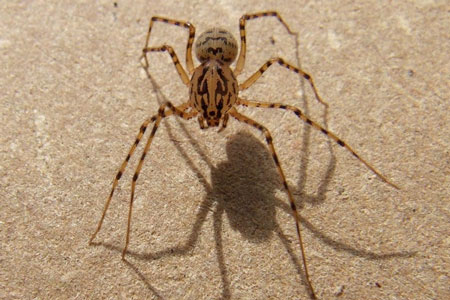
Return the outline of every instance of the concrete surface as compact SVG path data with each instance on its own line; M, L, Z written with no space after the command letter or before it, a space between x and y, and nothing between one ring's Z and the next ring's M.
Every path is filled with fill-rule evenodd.
M272 56L281 56L295 64L299 64L312 75L323 98L330 104L328 110L317 103L307 83L283 68L274 66L253 87L243 93L247 98L264 101L277 101L296 105L340 136L385 175L402 188L398 191L380 180L349 153L285 112L257 109L239 110L266 125L272 132L278 152L304 219L302 226L312 282L320 299L450 299L449 278L449 203L450 179L449 73L450 7L447 1L282 1L248 1L246 5L233 1L149 1L65 1L1 1L0 6L0 125L0 299L310 299L303 277L295 228L286 196L260 133L232 120L225 132L201 131L196 121L186 122L171 118L161 125L138 182L128 261L123 263L120 256L124 243L131 178L140 152L130 161L94 246L87 243L96 226L115 175L145 117L154 114L162 101L186 102L188 89L181 83L167 53L150 55L149 79L138 62L150 16L161 15L192 22L199 33L211 26L223 26L238 36L238 20L243 13L277 9L298 36L289 35L276 20L269 18L248 22L248 58L241 82ZM172 44L184 65L186 30L160 23L154 29L151 44Z

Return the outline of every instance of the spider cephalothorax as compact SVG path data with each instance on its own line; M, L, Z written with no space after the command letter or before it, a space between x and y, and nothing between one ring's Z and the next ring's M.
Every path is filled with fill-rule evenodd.
M160 107L157 114L145 120L141 126L138 134L114 180L112 188L96 230L91 237L90 242L95 238L101 227L116 187L131 157L135 151L147 128L150 124L154 123L153 129L150 134L132 179L131 191L125 247L122 253L123 260L129 243L132 210L136 183L145 158L161 121L172 114L187 120L197 117L201 128L218 126L221 120L223 130L230 116L240 122L250 125L263 133L268 146L288 197L295 221L298 239L301 251L306 281L312 297L316 297L309 276L300 228L300 217L297 211L297 207L275 150L272 137L268 129L261 124L238 112L237 107L241 106L267 108L276 108L292 112L303 121L332 139L340 146L346 149L384 181L397 187L362 158L344 141L308 117L297 107L280 103L270 103L248 100L239 97L239 91L249 88L254 82L258 80L269 67L275 63L300 75L308 81L318 101L325 105L318 93L311 76L299 68L286 62L281 58L272 58L259 68L255 73L239 85L235 77L243 70L246 53L246 41L245 24L247 20L270 16L277 18L290 34L294 34L276 11L271 11L245 15L241 17L239 25L241 46L239 56L234 70L230 69L230 64L235 60L238 52L236 41L229 31L219 28L214 28L206 31L200 35L195 45L197 57L201 64L195 69L192 57L192 47L195 36L195 27L189 23L155 16L151 18L142 57L145 61L145 68L149 67L147 52L168 52L182 81L190 90L188 101L180 105L176 106L169 102L163 103ZM186 49L186 65L191 78L189 78L172 47L164 44L156 47L149 47L150 34L154 22L164 22L189 29L189 37Z
M235 59L237 55L238 50L236 41L232 34L226 30L221 28L212 28L202 33L198 38L195 44L195 50L198 60L202 63L208 60L214 59L221 61L225 64L231 64Z

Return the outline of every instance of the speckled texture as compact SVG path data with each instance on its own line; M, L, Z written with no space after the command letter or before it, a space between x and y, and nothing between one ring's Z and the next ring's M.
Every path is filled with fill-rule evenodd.
M184 102L188 95L167 53L150 54L150 80L138 63L150 17L157 14L190 21L197 27L197 34L214 25L228 29L237 37L239 17L244 13L276 8L299 37L290 36L273 18L248 22L248 58L241 82L272 56L281 56L311 73L323 98L329 103L328 111L315 100L308 85L287 70L274 66L244 95L251 99L295 104L354 147L366 159L402 188L398 191L383 183L348 153L287 113L257 109L240 110L269 127L304 220L302 225L312 282L320 299L450 299L449 281L450 213L449 36L450 21L448 1L328 1L250 1L190 2L155 1L107 1L57 1L0 1L0 299L308 299L295 231L287 198L260 133L232 120L225 132L201 131L196 121L184 122L172 118L162 123L138 182L132 233L127 264L119 259L124 240L131 176L138 154L124 175L94 247L87 243L98 221L115 173L145 118L156 112L161 101ZM173 45L183 64L187 30L158 23L151 43Z

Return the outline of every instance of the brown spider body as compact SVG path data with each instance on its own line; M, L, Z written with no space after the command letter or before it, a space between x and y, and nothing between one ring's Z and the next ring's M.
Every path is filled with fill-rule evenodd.
M350 146L336 135L308 117L297 107L280 103L269 103L244 99L239 97L239 91L249 88L254 82L258 80L269 67L275 63L298 74L308 81L318 101L326 105L319 95L313 81L312 77L301 69L286 62L281 58L272 58L260 67L255 73L239 85L236 77L244 68L246 52L246 38L245 25L246 21L262 17L276 17L290 34L294 34L276 11L247 14L241 17L239 24L241 46L239 55L234 71L230 67L231 63L237 58L238 49L236 41L229 31L219 28L213 28L200 35L195 45L196 55L201 64L195 69L192 58L192 47L195 36L195 27L190 23L156 16L151 18L142 57L145 61L145 69L149 67L147 52L168 52L183 83L189 87L189 100L181 105L176 106L169 102L162 104L159 109L157 114L144 121L134 142L114 179L113 185L96 230L89 240L91 244L101 227L116 187L130 159L144 135L147 127L154 122L153 128L148 138L131 182L131 193L125 246L122 253L123 260L129 244L132 212L136 183L145 158L161 121L165 118L174 115L187 120L197 117L201 128L216 127L222 122L222 126L220 130L224 129L230 116L238 121L249 125L263 133L274 162L276 166L289 200L295 222L305 275L305 280L309 288L312 299L316 298L314 290L310 280L300 228L300 216L297 211L297 207L275 150L272 137L268 129L261 124L238 112L237 107L241 106L282 109L294 113L298 118L335 141L338 145L346 149L380 178L394 187L398 188L357 154ZM150 34L154 22L162 22L189 29L189 36L186 49L186 65L191 78L189 78L172 47L164 44L156 47L149 47Z
M218 126L221 119L223 119L222 128L226 127L226 122L228 118L227 112L235 105L238 99L238 83L229 65L234 61L237 55L237 44L235 38L227 30L220 28L213 28L206 31L200 35L195 44L195 49L196 55L201 63L194 71L190 81L190 97L189 101L191 105L199 114L198 120L201 128L206 128L205 121L208 127L213 127Z

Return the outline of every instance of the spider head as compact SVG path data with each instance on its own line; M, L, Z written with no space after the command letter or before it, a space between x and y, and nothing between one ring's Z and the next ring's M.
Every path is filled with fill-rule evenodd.
M199 61L203 63L209 60L217 60L221 61L226 64L231 64L235 59L237 55L237 43L235 39L230 32L224 29L220 28L213 28L202 33L198 38L195 44L195 49L196 55Z

